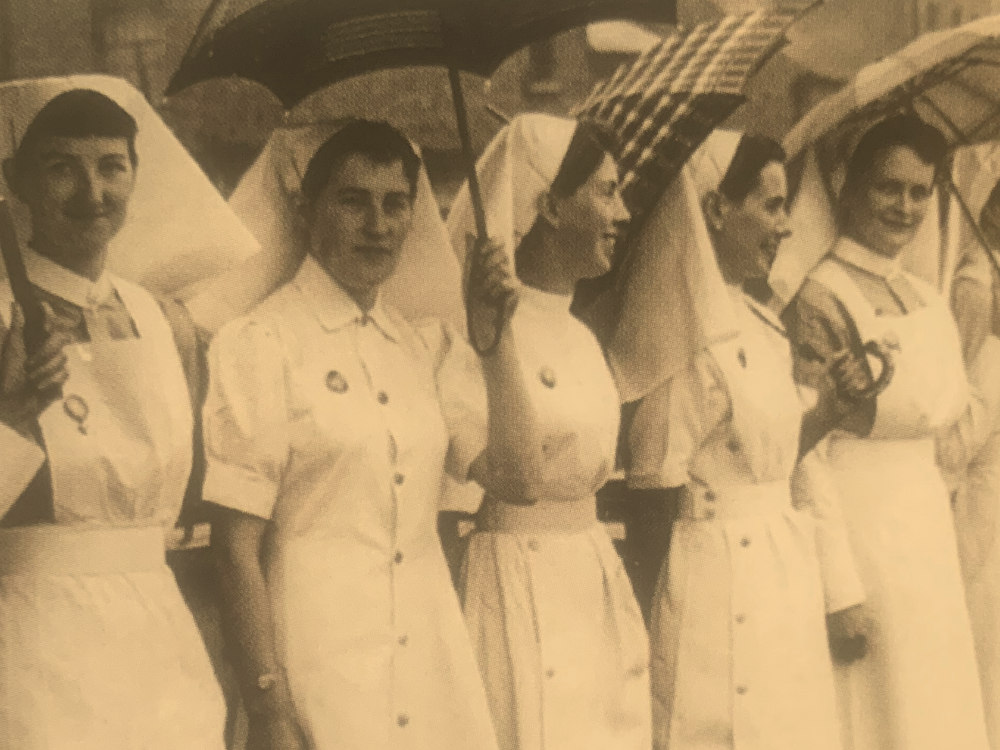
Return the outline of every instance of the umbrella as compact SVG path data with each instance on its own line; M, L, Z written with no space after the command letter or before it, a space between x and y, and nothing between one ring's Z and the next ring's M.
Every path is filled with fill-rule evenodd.
M880 119L901 111L912 112L941 131L953 146L958 147L984 143L1000 137L1000 16L991 16L959 27L926 34L918 38L894 54L861 69L849 84L814 107L786 136L784 145L790 159L800 156L812 145L818 145L817 153L826 166L843 162L859 135ZM977 221L951 175L942 176L961 214L993 264L1000 270L1000 263L980 232Z
M770 9L729 16L685 30L680 28L630 63L623 64L608 80L597 85L576 113L580 118L592 120L616 133L623 196L633 216L630 232L634 235L658 197L705 138L745 101L744 87L752 77L785 43L785 31L810 7L804 10ZM580 282L573 310L589 324L601 341L605 339L618 315L616 295L610 294L630 262L629 253L618 253L612 271L601 278Z
M675 4L670 0L497 0L265 0L227 22L226 0L216 0L205 15L188 52L167 88L168 95L209 78L236 76L264 83L289 109L313 92L344 78L377 69L426 65L447 66L461 143L464 152L478 235L482 239L488 236L459 70L489 76L511 54L531 42L569 28L600 20L621 19L673 22Z
M811 144L833 132L860 127L900 110L910 110L942 131L953 145L967 145L992 140L1000 134L1000 17L991 16L956 28L925 34L894 54L861 69L848 85L816 106L787 135L784 143L790 158L799 154Z
M729 16L685 30L679 29L629 64L622 65L611 78L597 86L578 110L578 117L594 120L617 133L620 151L618 155L623 194L633 215L642 216L705 138L746 100L743 89L751 77L786 43L785 31L801 14L802 10L774 9Z

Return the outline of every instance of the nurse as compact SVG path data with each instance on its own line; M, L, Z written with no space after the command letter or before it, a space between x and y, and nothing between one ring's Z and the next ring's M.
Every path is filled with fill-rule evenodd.
M911 115L896 115L883 120L864 133L846 162L846 179L834 215L839 235L827 256L813 269L785 314L801 373L817 369L816 354L808 339L823 330L831 340L848 340L848 317L829 311L846 310L864 341L880 341L894 352L895 373L886 390L859 412L854 432L835 431L825 447L826 458L842 500L848 530L873 622L869 653L864 659L837 669L845 745L854 750L936 750L945 746L981 750L988 747L975 653L965 600L948 493L935 459L935 437L955 424L968 408L969 395L959 338L947 304L933 288L900 268L900 255L915 238L932 203L936 178L945 167L946 141L937 130Z
M992 748L1000 746L1000 652L996 635L1000 626L1000 502L1000 349L996 275L981 248L975 247L975 258L958 269L952 291L952 305L965 353L969 355L967 368L970 385L984 399L987 409L980 419L964 419L945 436L939 439L939 458L957 481L954 493L955 528L962 573L979 668L988 734ZM1000 188L994 187L980 215L980 227L993 252L1000 246Z
M308 251L293 277L248 314L222 327L210 350L211 385L204 413L207 472L204 497L219 507L212 535L221 573L223 616L250 721L250 747L274 750L438 750L442 748L493 750L496 746L485 697L437 531L437 511L446 466L462 478L469 472L444 421L437 366L447 366L447 338L438 334L431 347L383 297L406 253L439 253L454 265L457 296L459 273L418 156L407 139L385 123L356 121L278 132L233 198L248 207L257 195L257 236L297 226ZM278 266L298 251L295 247L264 247ZM305 174L289 168L307 151ZM419 249L413 242L441 242ZM409 294L419 296L419 278Z
M638 239L636 264L624 301L626 313L610 349L622 386L639 394L661 379L641 400L629 437L633 460L629 486L647 488L683 486L670 549L654 598L652 630L654 747L663 750L743 748L778 750L839 748L833 672L826 628L826 614L856 608L864 597L848 559L821 566L820 553L835 550L836 510L795 467L821 436L847 416L854 407L840 398L832 378L819 389L816 406L804 414L794 379L787 335L777 316L743 290L765 280L781 241L789 234L783 150L770 139L715 130L663 196ZM837 363L836 383L863 383L861 363L847 355ZM646 352L636 349L636 343L658 337Z
M606 531L597 520L595 494L613 470L619 417L618 394L599 345L589 330L569 312L576 282L608 272L617 239L629 218L621 197L611 143L597 129L540 113L516 117L493 141L477 165L484 192L489 229L498 244L471 262L469 301L476 319L495 306L502 307L502 331L495 349L481 357L489 403L489 419L482 426L482 453L472 467L472 476L485 488L485 497L464 563L464 607L487 691L501 749L510 750L649 750L650 720L647 635L631 585ZM461 193L448 219L454 245L462 250L474 229L467 190ZM490 338L493 329L476 334Z
M50 336L38 356L24 360L23 317L6 282L0 288L0 514L0 747L28 750L70 748L223 750L224 705L209 659L164 556L165 533L176 523L191 471L193 431L192 402L184 367L194 361L193 326L171 306L161 307L148 291L108 271L121 249L113 243L127 236L126 259L153 262L161 235L182 252L209 250L199 226L238 225L206 180L139 93L114 78L88 77L12 83L0 88L0 107L17 137L15 150L2 166L29 247L22 249L28 277L45 307ZM184 188L201 202L201 209L188 214L160 191L167 175L185 174ZM129 215L146 213L146 201L157 203L148 223L138 233ZM47 389L61 384L60 397Z

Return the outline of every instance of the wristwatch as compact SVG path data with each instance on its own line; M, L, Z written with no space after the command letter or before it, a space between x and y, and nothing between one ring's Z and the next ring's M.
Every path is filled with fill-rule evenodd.
M270 690L278 683L278 675L274 673L261 674L257 679L257 685L258 689L265 692Z

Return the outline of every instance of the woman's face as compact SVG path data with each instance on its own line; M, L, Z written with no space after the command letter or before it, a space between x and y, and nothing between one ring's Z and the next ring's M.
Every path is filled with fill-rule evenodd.
M845 198L845 228L848 235L867 248L885 257L895 258L915 236L928 210L934 186L935 166L926 163L908 146L892 146L877 155L871 168L854 191Z
M402 162L376 163L363 154L349 154L333 169L329 182L307 215L312 253L333 279L349 292L364 295L374 294L395 271L412 222L412 205L409 185Z
M769 162L761 171L756 186L741 202L734 202L719 194L717 210L709 209L714 241L723 272L729 282L740 284L749 280L767 279L774 261L781 241L790 234L787 207L787 184L784 166L781 162Z
M558 231L563 235L565 247L571 248L574 263L573 274L576 278L595 278L608 272L611 268L616 244L630 217L621 195L617 166L611 155L605 155L603 161L591 176L569 197L554 196L555 213L558 218Z

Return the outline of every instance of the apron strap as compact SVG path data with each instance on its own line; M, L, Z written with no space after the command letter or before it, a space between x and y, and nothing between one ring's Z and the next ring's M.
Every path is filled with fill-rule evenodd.
M206 346L201 340L194 322L185 306L178 301L166 299L157 299L160 307L171 329L174 341L179 354L187 383L192 406L196 413L199 411L205 397L207 384L205 375L207 371L206 354Z

